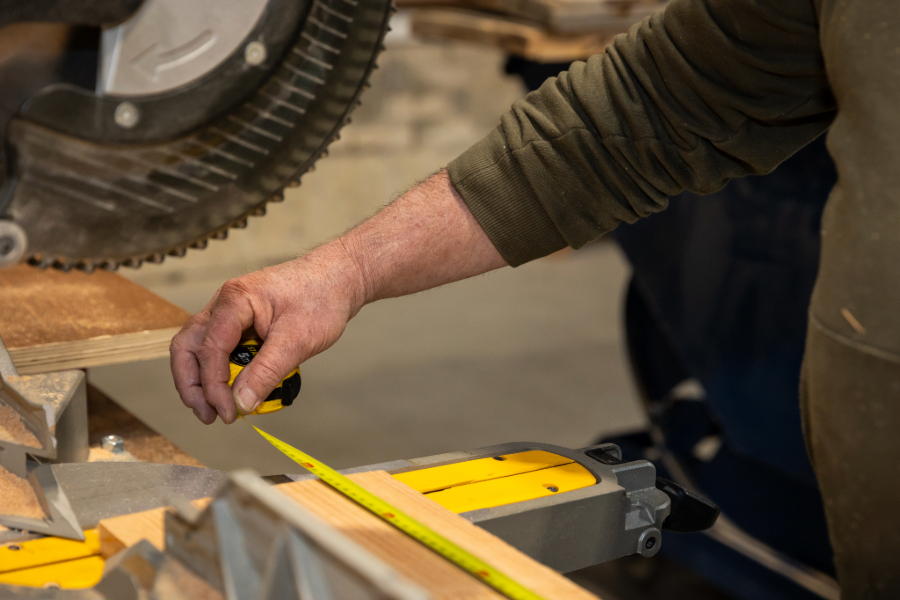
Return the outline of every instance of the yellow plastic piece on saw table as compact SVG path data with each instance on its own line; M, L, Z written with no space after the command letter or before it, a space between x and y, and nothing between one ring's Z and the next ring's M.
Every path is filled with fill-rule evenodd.
M537 450L498 456L499 459L492 457L428 468L394 475L393 477L421 493L428 493L449 488L541 470L575 462L571 459L550 452Z
M100 551L99 537L96 529L84 531L85 541L70 540L56 537L48 537L0 546L0 575L14 571L98 555Z
M87 557L23 569L0 574L0 584L36 587L57 586L66 589L78 589L94 587L101 579L105 562L101 556L90 556Z
M596 479L583 465L573 462L568 464L505 477L458 486L426 494L430 498L456 514L485 508L495 507L558 494L587 487L596 484Z

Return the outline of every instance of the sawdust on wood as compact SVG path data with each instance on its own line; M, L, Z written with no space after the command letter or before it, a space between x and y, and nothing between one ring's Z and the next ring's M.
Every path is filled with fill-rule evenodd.
M27 447L36 448L41 448L42 446L38 439L31 431L26 428L25 424L18 413L12 408L4 404L0 403L0 440L4 440Z
M28 481L6 470L0 465L0 514L42 519L45 515L40 503Z

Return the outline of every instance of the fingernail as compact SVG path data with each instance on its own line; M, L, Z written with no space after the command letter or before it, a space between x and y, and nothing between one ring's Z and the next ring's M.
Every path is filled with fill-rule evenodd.
M236 403L245 415L251 412L256 408L257 402L257 396L249 389L245 387L236 392Z

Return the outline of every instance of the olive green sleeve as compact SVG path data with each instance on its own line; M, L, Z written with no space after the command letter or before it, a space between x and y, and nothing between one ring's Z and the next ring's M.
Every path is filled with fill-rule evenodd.
M577 63L516 104L501 119L500 126L449 165L450 180L502 255L513 267L567 246L578 248L615 228L620 221L631 222L665 208L669 197L685 190L706 194L721 188L731 178L767 172L826 130L834 117L835 104L826 78L819 43L816 8L813 0L677 0L617 37L604 54Z

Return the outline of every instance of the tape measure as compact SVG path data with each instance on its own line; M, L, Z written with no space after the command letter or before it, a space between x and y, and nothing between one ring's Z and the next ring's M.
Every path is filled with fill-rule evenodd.
M477 578L512 600L544 600L542 597L532 592L478 558L368 491L337 471L299 450L263 431L244 419L253 428L277 449L342 494Z
M257 415L273 413L291 405L298 395L301 388L301 378L299 366L290 372L256 409L249 414ZM231 353L229 359L230 378L227 385L232 386L237 376L251 361L258 353L262 343L255 339L250 339L240 343Z

